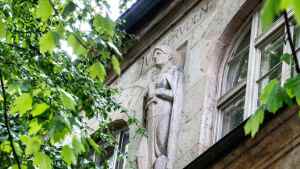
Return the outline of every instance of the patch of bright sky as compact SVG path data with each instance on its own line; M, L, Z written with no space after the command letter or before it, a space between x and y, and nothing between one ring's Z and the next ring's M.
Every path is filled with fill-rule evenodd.
M121 14L121 12L119 8L120 0L108 0L108 1L111 6L110 12L109 13L110 17L114 20L118 19L118 18ZM133 0L129 2L128 7L129 7L135 3L136 1L137 0Z
M115 20L121 15L120 11L119 6L120 1L118 0L109 0L109 2L111 6L111 8L109 14L112 19Z

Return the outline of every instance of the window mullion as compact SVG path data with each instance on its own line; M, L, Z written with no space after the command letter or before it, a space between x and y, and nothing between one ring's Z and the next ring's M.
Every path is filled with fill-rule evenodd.
M256 43L255 41L258 36L259 30L259 14L258 12L253 16L251 28L251 33L249 49L249 57L248 68L247 81L246 90L244 119L248 118L255 110L256 108L256 101L258 97L257 95L258 89L256 82L259 73L260 57L260 53L255 47Z

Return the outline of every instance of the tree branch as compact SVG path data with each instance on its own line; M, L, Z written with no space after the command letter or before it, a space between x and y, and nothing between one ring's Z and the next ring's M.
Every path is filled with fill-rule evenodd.
M293 39L291 33L289 21L288 15L286 10L283 12L285 23L287 34L288 41L291 49L292 51L293 61L294 59L297 74L299 74L300 72L299 62L298 61L297 54L294 43L293 44Z
M17 154L13 143L13 139L10 129L9 119L7 109L7 105L6 94L4 84L3 77L1 69L0 70L0 82L2 91L3 99L3 107L5 122L5 124L9 137L10 144L13 152L14 157L17 163L18 169L21 169L21 165Z

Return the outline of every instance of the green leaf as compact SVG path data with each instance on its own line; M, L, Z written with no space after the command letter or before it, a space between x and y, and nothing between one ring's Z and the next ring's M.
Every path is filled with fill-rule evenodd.
M264 111L263 107L259 107L255 113L249 118L244 127L245 134L247 135L251 134L252 139L257 133L259 129L259 126L263 123L264 119Z
M17 164L14 164L14 165L8 168L9 169L19 169ZM21 167L21 169L27 169L27 166L22 164Z
M106 72L105 68L102 63L98 62L95 63L91 66L88 68L89 75L94 79L98 79L97 78L101 81L104 81L106 76Z
M299 0L289 0L292 1L292 5L294 10L295 17L297 21L298 25L300 22L300 7Z
M31 113L33 117L43 114L49 107L50 106L45 103L39 103L41 104L36 104L31 112Z
M99 146L92 138L88 137L87 140L89 144L93 149L96 153L98 155L102 155L102 152Z
M285 62L286 64L290 64L292 59L292 55L287 53L285 53L281 56L281 60Z
M114 70L117 75L120 75L121 72L120 65L119 61L116 56L113 56L112 59L111 63L112 62L113 71Z
M21 116L23 116L26 112L32 108L32 96L28 93L23 93L21 96L17 97L13 103L13 106L11 110L12 113L18 113L16 112L20 113Z
M10 153L12 152L12 148L10 143L11 142L6 140L4 141L0 144L0 151L4 152L9 154ZM23 152L20 145L16 142L13 142L14 147L18 156L21 156Z
M266 109L270 112L275 113L282 107L285 101L284 102L284 97L281 96L283 96L285 91L282 88L277 80L273 80L269 82L262 91L262 93L260 97L260 100L262 104L266 105Z
M34 154L38 152L39 150L40 152L40 147L42 143L42 141L39 137L35 136L36 137L31 137L23 135L23 136L20 137L20 140L26 145L25 154L28 155Z
M297 104L300 105L300 75L298 75L292 78L288 79L284 85L284 89L285 89L290 98L292 98L296 97Z
M61 24L60 24L56 27L55 32L58 36L59 38L63 39L64 37L65 29L63 25Z
M0 145L0 150L3 152L7 153L11 153L12 151L12 149L9 141L5 140L7 141L2 142Z
M262 9L261 16L262 23L262 27L264 31L269 28L274 21L275 17L279 14L281 5L280 0L266 0L264 5Z
M6 28L5 24L1 21L0 22L0 39L5 38L6 38Z
M52 169L52 161L49 156L48 156L45 154L41 152L38 152L34 154L33 164L39 168L40 169Z
M115 27L115 24L110 18L101 16L102 15L96 15L93 20L93 25L96 31L100 33L104 33L111 37L113 36Z
M64 107L71 110L75 110L76 104L74 97L69 93L62 89L60 91L60 98L62 103Z
M68 41L67 39L69 45L73 48L74 53L80 56L83 55L84 57L87 53L87 50L84 48L76 37L76 36L72 34L68 37Z
M36 12L37 13L37 17L39 17L43 20L41 21L47 21L48 19L52 14L53 10L51 5L49 1L50 0L39 0L39 1Z
M53 32L48 32L42 36L39 42L41 54L42 53L50 52L51 53L56 46L58 40L57 39L57 35Z
M63 146L61 153L62 159L70 166L71 164L75 164L77 158L72 149L72 147L71 149L68 145L64 145L66 146Z
M281 1L280 8L280 9L284 10L288 10L291 6L292 5L294 0L279 0Z
M76 9L77 5L76 7L76 3L75 5L72 1L69 1L65 6L63 11L62 16L65 18Z
M74 149L74 153L77 155L79 155L85 152L85 148L83 144L82 143L81 139L76 136L74 136L72 140L72 146Z
M20 85L15 83L11 83L13 84L8 84L7 88L7 92L12 95L16 94L17 93L21 93Z
M56 115L51 121L50 120L49 126L52 126L47 130L49 130L48 134L50 138L51 143L54 144L60 141L65 139L65 138L71 131L71 126L69 121L68 123L68 119L61 116Z
M13 142L14 147L18 156L22 156L23 152L23 151L19 143L15 142Z
M33 119L29 124L30 129L29 130L29 134L32 135L36 134L37 133L41 130L42 126L43 125L39 124L37 119Z

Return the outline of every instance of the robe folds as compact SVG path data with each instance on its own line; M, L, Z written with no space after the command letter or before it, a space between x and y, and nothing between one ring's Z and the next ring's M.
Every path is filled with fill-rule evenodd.
M181 120L181 116L183 105L183 72L181 68L174 65L167 70L164 75L169 85L172 92L173 98L171 106L171 110L170 117L168 134L166 151L164 155L167 157L167 162L165 168L158 168L161 169L173 169L174 162L176 158L176 146L178 138ZM144 116L146 123L147 137L142 137L139 146L137 154L137 161L138 169L154 169L154 164L157 157L155 153L158 146L156 141L157 137L156 129L157 125L157 118L156 120L152 117L148 117L154 113L150 111L155 111L159 113L159 110L155 109L154 104L144 108Z

